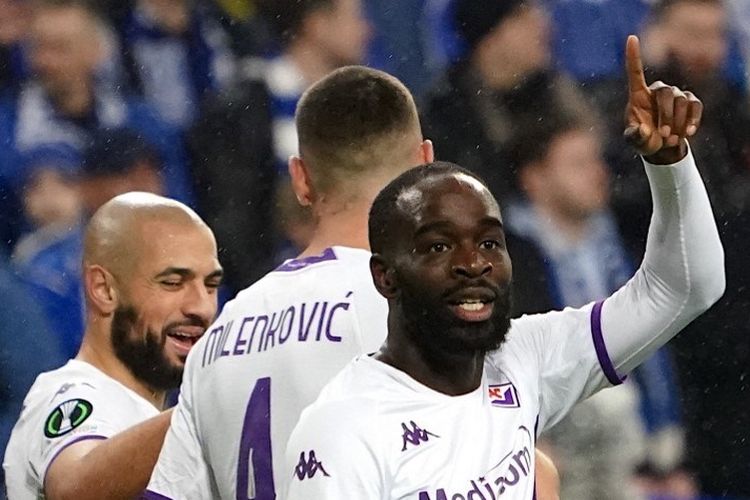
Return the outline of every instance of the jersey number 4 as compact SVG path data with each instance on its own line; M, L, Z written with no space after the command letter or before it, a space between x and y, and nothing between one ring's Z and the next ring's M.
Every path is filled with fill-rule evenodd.
M251 394L246 410L240 443L236 490L236 500L274 500L276 496L272 467L272 458L270 432L270 401L271 379L267 377L258 380Z

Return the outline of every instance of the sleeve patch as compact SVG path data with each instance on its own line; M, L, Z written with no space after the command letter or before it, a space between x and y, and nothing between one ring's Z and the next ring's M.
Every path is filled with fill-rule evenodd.
M45 421L44 426L44 435L48 438L57 438L65 435L81 425L90 417L93 412L93 406L89 401L82 399L70 399L60 404L54 408Z

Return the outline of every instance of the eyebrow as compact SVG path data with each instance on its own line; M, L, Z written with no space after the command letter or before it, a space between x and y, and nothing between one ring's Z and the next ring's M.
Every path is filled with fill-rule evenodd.
M162 278L171 275L178 275L183 278L195 276L196 273L192 270L188 268L172 267L168 267L155 276L156 279ZM206 277L206 279L219 278L223 277L223 269L216 269Z
M453 228L453 224L446 221L438 221L429 223L422 226L415 231L415 238L426 233L434 231L438 232L443 231L447 231ZM489 217L484 217L479 221L479 225L495 227L503 231L504 227L501 221L494 217L488 216Z

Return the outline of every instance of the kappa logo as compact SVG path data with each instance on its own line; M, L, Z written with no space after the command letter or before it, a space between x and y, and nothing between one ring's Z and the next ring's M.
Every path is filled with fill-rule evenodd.
M55 408L46 419L44 426L44 433L47 438L56 438L65 435L81 425L85 421L89 418L93 411L93 407L91 403L83 399L72 399L62 403Z
M491 405L497 407L512 408L516 408L520 407L520 402L515 388L512 383L508 382L508 383L489 385L488 389Z
M295 471L294 472L297 478L301 481L312 478L319 470L325 477L331 477L324 468L323 463L317 460L314 450L310 450L307 459L304 451L300 453L300 459L298 463L295 467Z
M402 452L406 450L408 444L411 444L418 447L421 443L429 441L430 437L438 438L441 437L437 435L419 427L414 421L410 421L410 427L406 424L402 422L403 436L403 443Z

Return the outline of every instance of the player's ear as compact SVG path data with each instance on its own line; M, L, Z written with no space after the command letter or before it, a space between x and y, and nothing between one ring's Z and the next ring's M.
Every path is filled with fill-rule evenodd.
M311 177L306 165L300 157L294 155L289 158L288 165L288 169L293 190L298 201L303 206L310 206L314 199L314 193L311 181Z
M84 283L87 300L90 306L104 315L109 315L116 309L118 301L118 293L115 284L114 276L100 265L90 265L85 267L84 274Z
M425 139L420 146L421 160L421 164L425 164L434 162L434 149L432 141L428 139Z
M370 268L374 284L380 294L387 299L395 298L398 289L395 277L395 271L381 255L376 253L371 256L370 263Z

